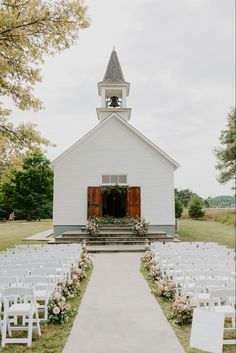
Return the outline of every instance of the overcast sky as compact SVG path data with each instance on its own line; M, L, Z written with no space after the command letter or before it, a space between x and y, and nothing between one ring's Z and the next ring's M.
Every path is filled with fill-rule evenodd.
M97 82L103 78L113 45L115 44L125 79L132 84L127 106L132 108L131 124L178 162L182 166L175 172L175 186L180 189L189 188L203 197L227 194L232 194L231 185L223 186L216 181L215 160L213 148L219 144L220 131L225 127L229 108L234 105L234 0L87 0L91 22L90 28L82 32L77 45L61 54L47 60L42 68L43 80L35 89L35 94L43 100L45 109L38 113L14 111L12 121L32 121L38 124L38 130L58 146L48 151L48 157L53 160L98 123L95 109L100 106L100 98L97 93Z

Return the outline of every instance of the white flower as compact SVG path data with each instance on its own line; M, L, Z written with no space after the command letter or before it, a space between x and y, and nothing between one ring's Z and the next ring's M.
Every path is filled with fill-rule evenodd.
M71 285L73 282L70 278L68 281L68 285Z
M56 305L53 309L53 313L56 315L58 315L60 312L60 308L57 306Z

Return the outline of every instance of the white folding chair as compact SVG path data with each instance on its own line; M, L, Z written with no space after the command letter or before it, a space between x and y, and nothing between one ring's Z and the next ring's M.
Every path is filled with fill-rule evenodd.
M19 343L22 344L26 343L28 347L32 345L32 330L35 329L40 337L41 333L38 315L37 304L35 298L33 289L27 288L8 288L8 289L2 289L3 295L4 311L3 315L2 332L2 340L1 344L3 348L7 344L15 344ZM12 315L14 317L26 317L27 319L28 326L11 326L11 319ZM17 331L28 331L28 336L25 338L12 338L12 330ZM10 337L7 337L7 330L8 332ZM33 323L37 323L34 327Z
M230 318L232 321L232 327L226 328L225 327L225 332L228 331L234 331L235 329L235 317L236 313L235 306L235 289L219 289L215 290L210 291L210 310L216 312L220 313L224 313L225 317L226 318Z
M33 288L34 290L35 298L38 305L38 311L43 311L44 313L43 318L39 320L47 320L48 318L48 303L50 296L52 292L51 282L50 279L44 276L28 276L30 277L25 277L22 281L22 286L25 288Z

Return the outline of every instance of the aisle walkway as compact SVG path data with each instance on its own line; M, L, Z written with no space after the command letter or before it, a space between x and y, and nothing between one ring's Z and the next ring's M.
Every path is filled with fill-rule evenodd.
M65 347L62 353L185 353L167 321L155 299L152 295L146 282L139 271L139 264L140 254L125 253L114 253L112 254L98 254L93 258L94 266L94 271L88 286L70 335Z

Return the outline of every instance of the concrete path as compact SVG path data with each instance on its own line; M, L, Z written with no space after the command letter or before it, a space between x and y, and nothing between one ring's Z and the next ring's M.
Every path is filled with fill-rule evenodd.
M152 295L146 282L139 271L139 264L140 254L132 253L128 254L124 253L115 253L111 254L96 254L94 258L94 271L91 278L74 324L63 353L184 353L183 349L155 299Z
M49 230L38 233L35 234L31 236L24 239L24 240L39 241L48 241L50 236L54 235L53 234L53 229L49 229Z

